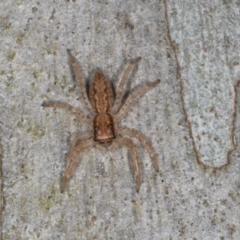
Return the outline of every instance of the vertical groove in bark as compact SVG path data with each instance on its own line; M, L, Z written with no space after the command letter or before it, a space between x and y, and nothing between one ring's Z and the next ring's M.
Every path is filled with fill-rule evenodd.
M209 169L214 171L219 170L229 165L230 163L230 156L232 152L236 150L237 146L237 144L235 140L235 127L236 117L237 95L237 89L239 86L239 80L234 86L234 101L232 113L231 128L231 134L232 148L229 149L226 154L226 160L225 164L218 166L213 166L205 164L201 157L201 155L198 150L197 145L195 141L191 122L186 108L186 103L184 98L185 94L184 82L182 76L180 63L178 55L178 48L174 42L171 36L169 18L168 11L168 7L167 0L164 0L165 6L165 16L167 24L167 33L170 44L174 53L175 61L176 59L177 74L176 78L180 81L181 95L181 100L183 112L186 118L186 121L189 129L189 133L192 143L194 152L198 163L205 169Z

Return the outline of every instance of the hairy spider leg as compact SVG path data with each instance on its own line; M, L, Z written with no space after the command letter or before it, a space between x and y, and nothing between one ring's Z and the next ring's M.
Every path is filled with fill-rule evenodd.
M117 121L121 120L126 113L127 111L130 107L133 102L137 97L141 96L145 93L152 89L153 88L158 84L160 83L160 80L156 80L155 82L149 82L147 83L143 86L138 88L129 95L125 102L120 108L118 112L117 112L115 116L117 120Z
M91 139L86 139L88 140L84 140L79 143L72 149L71 148L69 153L70 157L70 161L69 164L64 173L61 182L61 192L63 193L65 191L66 185L68 181L72 171L74 168L75 163L77 158L76 157L77 154L81 151L94 145L94 141Z
M66 109L77 116L79 119L87 123L89 123L90 119L83 113L78 109L70 105L71 104L64 103L57 101L45 101L47 102L43 102L42 105L44 107L48 107L59 108Z
M74 73L76 78L78 79L78 82L80 89L82 95L86 106L91 113L92 111L92 109L88 96L85 83L83 78L78 64L77 65L77 60L75 58L71 53L70 50L67 50L67 52L69 56L73 70Z
M136 191L139 192L141 184L141 177L140 164L139 162L137 148L133 142L133 141L127 138L121 137L119 137L115 140L119 143L126 146L126 147L130 149L132 156L134 165L135 175L136 187Z
M125 128L121 130L121 134L122 134L129 137L133 138L137 138L146 149L148 152L152 161L154 169L158 172L159 172L159 167L158 165L156 153L155 154L154 150L148 142L145 136L137 131L137 130L126 128Z
M120 82L119 86L117 87L116 98L113 107L111 111L112 113L116 113L118 110L121 104L122 99L123 95L123 91L125 83L128 79L137 63L141 60L141 57L139 57L135 59L131 61L130 61L125 71L121 81Z

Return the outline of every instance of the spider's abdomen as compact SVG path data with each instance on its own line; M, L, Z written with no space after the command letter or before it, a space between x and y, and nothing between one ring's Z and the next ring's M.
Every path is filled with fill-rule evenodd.
M105 113L109 111L112 103L112 90L109 83L101 71L99 71L95 74L91 89L90 90L90 97L92 105L96 112L101 113Z

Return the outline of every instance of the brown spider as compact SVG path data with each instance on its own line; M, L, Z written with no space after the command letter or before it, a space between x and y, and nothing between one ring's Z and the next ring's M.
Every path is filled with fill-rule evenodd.
M140 61L140 57L130 62L123 76L116 93L115 102L113 99L112 89L109 83L101 71L96 72L88 94L79 68L76 60L69 50L68 53L69 56L75 76L77 77L80 89L86 105L91 112L91 118L69 104L56 101L49 101L42 104L43 107L65 108L75 115L81 120L92 125L92 131L78 134L71 140L69 154L69 164L65 171L61 181L61 192L64 192L65 188L75 164L77 154L84 149L91 147L97 144L106 146L110 146L114 142L124 145L131 149L133 158L136 181L136 191L139 192L141 181L141 175L138 157L137 147L130 138L137 138L147 150L153 162L153 166L158 173L159 169L156 156L153 149L146 139L144 135L133 129L125 128L120 130L116 124L123 118L133 101L140 95L142 95L157 85L161 80L156 80L155 82L147 83L143 86L135 90L126 100L122 105L123 91L123 87L126 81L133 70L135 65ZM123 137L123 135L128 137Z

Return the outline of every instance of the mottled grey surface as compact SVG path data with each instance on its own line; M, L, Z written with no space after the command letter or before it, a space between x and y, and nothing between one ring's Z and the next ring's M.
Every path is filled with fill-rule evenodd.
M2 239L7 240L35 239L54 240L132 239L136 240L197 239L238 239L240 234L240 179L239 150L237 146L240 127L238 123L239 104L235 101L240 99L236 85L240 74L240 28L239 1L159 1L107 1L103 0L95 1L27 1L9 0L0 2L0 137L3 150L1 169L3 188L1 192L2 210ZM65 110L42 109L41 105L44 100L60 100L85 110L79 89L72 75L66 49L70 49L80 64L85 79L89 82L92 69L101 68L116 88L119 81L118 76L127 60L141 56L138 70L128 85L129 90L159 78L162 84L137 100L122 125L139 130L149 139L158 155L159 175L153 169L149 155L137 141L143 175L140 193L136 194L131 159L127 148L119 146L113 151L90 149L79 154L80 163L69 183L69 188L64 194L60 193L60 178L66 166L69 139L77 133L88 128ZM216 172L199 164L196 155L205 164L214 167L220 167L226 163L229 154L230 164Z

